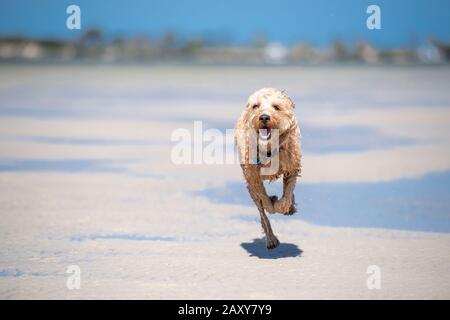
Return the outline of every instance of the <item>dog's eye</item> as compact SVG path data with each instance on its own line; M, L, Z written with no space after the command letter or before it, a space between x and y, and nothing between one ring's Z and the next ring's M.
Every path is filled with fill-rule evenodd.
M281 110L279 109L281 108L277 105L273 105L273 108L277 111Z
M259 107L259 106L260 105L256 104L252 106L252 109L255 109Z

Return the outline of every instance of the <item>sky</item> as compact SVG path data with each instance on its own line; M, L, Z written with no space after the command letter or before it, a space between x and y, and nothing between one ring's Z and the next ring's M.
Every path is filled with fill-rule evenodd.
M380 47L404 47L422 45L430 38L450 42L450 1L446 0L291 0L272 1L254 0L185 0L157 0L153 1L137 0L38 0L0 0L0 36L13 36L22 35L36 38L59 39L73 39L79 37L80 33L93 26L100 27L107 37L126 36L141 36L156 38L169 31L176 33L180 39L199 37L235 44L247 44L257 35L264 35L268 40L288 45L304 42L317 46L325 46L337 39L350 43L363 39ZM69 4L77 4L81 9L81 30L67 30L66 25L67 14L66 9ZM381 30L369 30L366 26L367 15L366 10L370 4L377 4L381 9Z

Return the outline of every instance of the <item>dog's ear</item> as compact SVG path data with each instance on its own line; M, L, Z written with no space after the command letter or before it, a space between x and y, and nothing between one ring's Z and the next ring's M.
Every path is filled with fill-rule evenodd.
M235 130L235 135L234 140L236 148L237 146L238 157L240 164L248 164L249 162L249 143L248 130L244 129L241 125L243 123L240 123Z
M288 94L286 89L283 89L281 92L283 96L287 99L288 99L291 104L291 106L294 110L295 108L295 102L293 100Z

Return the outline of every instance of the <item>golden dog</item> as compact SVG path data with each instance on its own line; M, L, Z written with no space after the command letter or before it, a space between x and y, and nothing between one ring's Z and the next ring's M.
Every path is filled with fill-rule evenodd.
M300 133L294 111L295 104L285 92L272 88L264 88L257 91L250 96L245 109L236 123L235 142L238 148L242 170L247 183L247 187L250 195L259 210L262 227L266 236L266 244L268 249L273 249L279 245L279 241L273 233L270 222L265 213L279 213L290 215L296 212L294 191L297 178L301 173L301 162ZM263 182L265 180L273 181L283 176L283 196L279 199L275 196L269 196L266 191Z

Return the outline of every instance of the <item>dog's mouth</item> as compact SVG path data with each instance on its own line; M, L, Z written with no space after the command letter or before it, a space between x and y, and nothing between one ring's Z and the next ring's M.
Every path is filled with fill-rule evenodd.
M262 140L269 140L271 136L271 128L265 127L260 129L259 130L259 138Z

